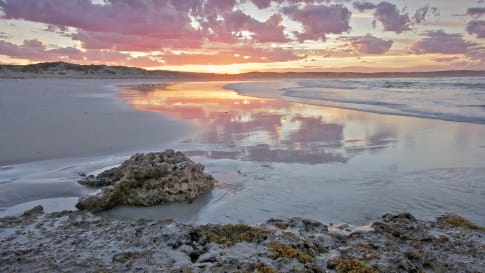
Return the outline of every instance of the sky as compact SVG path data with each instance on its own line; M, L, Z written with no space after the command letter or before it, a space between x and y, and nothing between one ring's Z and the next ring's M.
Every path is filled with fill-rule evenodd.
M391 0L387 1L319 0L0 0L0 64L25 64L50 61L61 61L83 64L101 64L130 66L153 69L224 73L237 73L253 71L292 71L369 72L392 71L485 70L485 0Z

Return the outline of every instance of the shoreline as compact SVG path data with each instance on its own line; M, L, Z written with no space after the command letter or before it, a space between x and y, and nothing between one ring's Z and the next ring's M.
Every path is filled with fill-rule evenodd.
M277 80L269 81L253 81L228 83L224 88L235 92L242 96L247 96L264 99L277 99L286 101L292 103L297 103L328 108L334 108L352 111L363 112L372 114L423 119L427 119L442 122L451 122L471 124L485 125L485 118L479 118L467 119L457 116L433 116L433 114L425 113L417 114L419 113L393 112L388 110L384 111L360 108L353 106L338 105L339 101L322 98L306 97L305 96L291 95L292 89L299 86L295 84L300 80L309 80L307 79L296 79L290 79L293 85L288 85L289 81L286 81L286 86L272 89L271 88L265 89L265 83L277 82ZM255 87L251 88L251 84L255 85L259 83L262 83L262 87ZM258 90L264 89L264 91L258 91L254 92L255 89ZM341 80L339 79L327 79L330 80ZM398 79L408 79L406 78L395 78Z
M282 211L285 216L299 215L303 218L271 218L254 207L245 213L261 213L248 220L249 224L238 224L237 215L226 224L213 221L228 212L216 210L236 201L235 206L256 201L263 203L260 209L271 209L272 203L265 203L268 196L263 194L261 199L244 198L244 189L230 184L224 178L218 189L188 205L184 203L169 208L177 213L184 213L179 207L196 206L195 215L204 214L206 224L193 224L170 220L168 216L161 220L132 220L117 218L107 214L93 214L75 210L47 213L40 206L20 213L35 202L28 202L16 208L17 216L0 218L0 271L24 271L35 272L58 271L92 271L111 272L145 270L150 271L173 272L345 272L352 270L359 272L395 272L424 271L447 272L477 272L485 267L485 228L477 226L459 217L441 216L433 220L421 216L417 219L409 213L389 214L373 218L368 226L354 226L347 224L324 224L307 215ZM366 165L350 158L343 163L322 163L316 165L294 162L264 162L254 158L250 161L228 158L211 158L207 156L202 163L209 163L209 169L219 175L228 175L230 181L235 180L243 185L250 184L246 195L259 192L265 189L256 187L272 181L295 187L294 183L286 184L285 179L292 181L302 174L285 172L291 165L307 176L317 168L319 172L307 178L320 184L322 171L328 177L340 177L339 172L328 173L337 169L345 173L348 164L357 173L369 170ZM44 168L37 165L40 161L23 164L44 173L27 175L23 182L15 181L0 185L4 191L6 185L31 187L32 183L47 182L57 175L53 182L75 187L79 196L90 191L77 184L75 173L100 171L100 163L106 168L120 162L123 156L96 156L100 161L79 168L80 157L62 167L56 164L66 159L43 160ZM373 114L358 111L330 110L324 107L330 114L345 113L343 120L350 121L355 114L359 123L364 123ZM226 199L231 195L230 187L243 191L241 200ZM333 196L331 180L325 184L328 197L319 195L315 197L324 200ZM144 109L136 109L116 93L114 99L136 112ZM322 121L323 129L334 128L340 119ZM277 102L275 110L282 109L294 104ZM344 194L351 201L350 208L359 204L354 198ZM184 119L166 112L164 116L180 120ZM175 146L190 148L196 141ZM208 152L214 144L201 142ZM397 212L386 206L385 200L378 200L388 211ZM384 143L384 148L392 150L395 144ZM13 170L5 169L0 174L17 171L18 163ZM339 137L338 143L353 143ZM380 122L389 123L388 117L382 117ZM364 214L369 208L364 207L358 214ZM434 210L434 217L441 215L440 211ZM423 126L433 122L424 120ZM269 211L269 215L282 215ZM362 200L370 201L365 194ZM390 117L392 122L400 117ZM217 111L225 111L216 105ZM217 82L222 89L225 84ZM41 190L43 184L35 185ZM313 112L319 107L310 107ZM324 204L318 207L328 209ZM234 207L226 210L234 212Z
M479 161L470 159L468 150L459 147L444 148L446 154L460 148L459 166L441 156L437 160L426 152L426 142L432 141L436 143L436 137L443 135L441 123L418 118L379 115L362 112L294 104L288 102L274 101L274 105L264 102L264 108L252 110L235 91L231 91L224 98L231 100L219 102L210 108L201 108L207 116L191 116L205 122L215 118L214 125L227 131L227 135L253 133L251 126L249 131L237 131L248 124L263 133L268 121L295 120L303 128L316 128L308 136L306 131L286 131L303 145L297 150L280 144L286 139L277 139L275 146L262 146L256 138L255 143L245 141L239 146L237 138L225 139L224 135L211 141L212 134L203 134L169 147L186 152L208 167L222 181L210 195L193 204L187 211L184 203L169 208L175 212L168 214L156 212L164 208L156 207L152 209L124 208L116 209L106 217L119 218L134 218L144 213L155 219L159 217L175 218L192 223L235 223L243 221L253 224L272 217L299 215L325 222L331 221L356 224L365 224L387 212L397 213L405 207L422 218L431 219L438 214L457 213L481 224L484 218L479 210L481 202L474 199L475 195L455 194L450 196L456 200L453 206L442 206L457 187L457 178L467 176L466 186L480 193L479 177L483 169L477 169ZM77 186L77 173L95 173L119 163L128 157L126 153L113 156L96 156L93 164L85 164L94 157L87 157L68 162L64 158L24 164L25 170L40 169L44 174L20 175L17 180L3 185L3 190L11 187L14 191L7 191L9 196L17 196L16 187L30 188L37 182L35 190L41 192L43 183L54 178L64 185L71 185L71 189L56 191L50 198L69 196L80 196L92 190ZM172 96L180 100L179 89L187 91L195 90L220 92L226 82L198 83L179 83L181 88L174 88ZM454 131L462 132L468 124L445 123L446 139L442 145L446 147L451 139L456 138ZM168 109L161 113L154 107L152 115L161 115L180 121L188 118L176 115L187 113L183 107L179 112ZM403 138L408 131L425 140L409 146L408 140ZM144 112L120 98L120 93L115 93L116 101L132 111ZM160 103L166 98L156 95L141 104L150 106L151 101ZM321 135L326 142L317 150L311 148ZM186 105L205 104L197 98L189 97ZM255 122L237 119L245 113L251 113ZM346 130L355 134L354 127L368 135L346 136ZM446 200L442 200L431 193L437 190L432 187L438 187ZM301 115L285 117L280 114L296 106L291 112ZM431 183L417 186L417 191L410 186L423 179ZM238 115L239 108L222 110L233 102L242 107ZM0 175L13 174L21 170L1 170ZM27 201L37 200L29 197L17 210L26 209ZM358 215L352 210L357 205L364 210ZM187 220L177 218L179 213L188 213ZM305 181L299 188L290 181ZM143 80L138 83L130 79L129 84L147 84ZM132 152L147 152L155 149L147 147L147 151L138 149ZM275 112L259 113L272 107ZM409 198L415 200L412 206L408 205ZM411 118L419 123L408 124ZM249 103L258 103L259 99L253 99ZM235 213L231 213L235 208L243 206ZM373 198L375 193L383 199ZM430 131L430 125L438 127ZM408 159L417 157L420 161ZM423 142L423 147L415 146ZM402 159L394 159L401 154ZM463 207L471 208L464 212ZM270 139L268 143L276 142Z
M0 94L1 102L3 106L1 120L4 132L0 137L2 152L0 159L0 165L5 166L63 158L69 159L96 156L110 156L131 153L156 146L171 146L174 142L194 134L194 129L189 123L163 116L136 110L127 105L119 96L122 91L117 85L145 82L144 79L123 79L119 80L107 79L83 79L79 81L68 79L47 78L45 79L26 79L19 81L7 79L0 79L4 88ZM69 133L63 129L70 125ZM24 128L18 128L17 123L21 123ZM28 113L23 112L23 109L29 109ZM19 138L18 133L26 135ZM37 87L36 82L43 83ZM144 130L146 134L138 134ZM38 142L41 137L43 142ZM84 133L84 137L79 136ZM33 134L36 138L32 139Z
M257 225L228 224L224 225L190 225L177 223L171 220L117 220L104 218L80 211L68 211L44 214L41 207L36 207L18 217L0 218L0 271L44 272L49 271L95 271L112 272L141 270L171 272L365 272L403 272L431 270L437 272L478 272L485 267L485 232L483 227L475 226L458 217L444 217L431 221L418 220L408 213L387 214L367 227L351 230L347 225L326 225L313 220L300 218L280 219L270 219Z
M192 135L196 129L190 123L155 114L132 109L118 96L122 91L116 85L139 82L141 80L133 79L117 81L102 79L89 79L77 81L69 79L36 79L14 80L0 79L3 86L0 95L2 133L0 135L0 167L0 215L6 215L10 209L17 211L23 209L32 203L43 204L48 208L60 203L59 211L66 207L73 208L72 201L61 202L62 197L67 200L71 197L77 197L92 191L83 188L76 182L79 173L92 173L118 164L133 153L158 149L163 150L174 145L173 143Z

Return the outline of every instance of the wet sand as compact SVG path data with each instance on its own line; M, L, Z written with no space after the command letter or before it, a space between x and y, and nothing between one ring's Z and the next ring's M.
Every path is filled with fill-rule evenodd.
M110 155L120 152L132 152L141 147L169 143L186 134L190 133L190 126L165 116L151 114L146 112L134 111L118 100L112 98L118 91L112 84L130 82L130 80L91 80L33 79L12 80L2 79L0 93L0 122L1 126L0 139L0 166L33 161L56 158L101 155Z
M62 79L0 79L0 212L12 206L31 201L39 200L49 211L73 208L72 197L77 197L87 191L75 183L79 172L92 172L104 167L119 163L126 156L136 152L163 150L170 147L178 139L193 133L195 129L190 124L167 116L132 109L115 96L120 91L113 85L136 82L140 80L84 80ZM32 205L28 204L10 210L14 213ZM51 198L57 198L54 203Z
M485 127L481 124L460 123L409 117L376 114L290 102L281 100L242 96L233 91L223 89L224 83L179 83L162 89L145 92L125 90L122 95L128 104L139 110L159 113L191 122L201 129L197 136L178 143L176 147L204 164L220 181L210 197L190 206L194 212L188 217L187 206L183 204L184 216L180 217L175 205L166 210L162 208L120 208L106 213L118 217L170 217L196 223L260 222L272 217L302 216L325 222L339 222L366 224L387 212L409 211L423 218L431 219L441 214L452 213L463 215L479 223L484 224L485 162Z
M80 88L78 83L60 81L57 87L74 84L83 106L90 101L102 112L109 108L115 117L101 124L111 124L117 134L128 133L111 152L97 153L99 149L88 150L84 155L74 153L65 158L53 155L54 159L11 165L0 172L0 178L8 183L1 184L3 208L24 202L40 199L50 200L61 197L75 197L90 191L76 184L77 172L96 173L122 162L131 151L153 151L164 145L183 151L205 166L219 181L212 192L191 204L177 204L147 208L135 208L121 207L107 212L102 215L118 218L174 219L186 223L259 223L272 217L285 218L297 216L311 218L327 223L343 222L359 225L367 224L387 212L409 211L421 218L432 219L447 212L459 214L479 224L485 224L484 208L485 178L485 126L408 117L391 116L295 103L279 100L243 96L222 87L228 83L178 83L164 88L140 91L124 88L121 97L125 104L113 98L116 90L106 86L107 95L84 98L83 89L93 87L87 84ZM39 182L46 183L58 182L69 186L67 190L42 191L42 186L36 186L36 192L25 199L21 190ZM189 136L177 132L179 124L191 125L198 130ZM97 145L111 145L110 139L114 135L107 134ZM100 123L96 117L85 124L87 128ZM33 203L28 203L29 207L18 205L12 213L32 207ZM41 132L55 138L58 133ZM39 87L43 86L39 82L27 81ZM77 127L80 136L84 131ZM53 185L50 189L62 189ZM34 131L29 131L31 139Z

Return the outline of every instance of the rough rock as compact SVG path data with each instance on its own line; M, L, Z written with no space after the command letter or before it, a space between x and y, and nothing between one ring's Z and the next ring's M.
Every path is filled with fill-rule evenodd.
M23 212L23 215L26 216L31 216L35 215L42 214L44 213L44 209L43 206L39 205L34 207L33 208Z
M95 212L112 208L118 205L148 206L179 201L192 200L213 187L215 180L211 175L204 173L204 166L196 163L182 153L171 150L157 153L137 154L124 162L119 167L108 170L95 177L91 176L86 177L79 182L82 184L97 187L104 187L98 194L81 197L76 205L78 209Z
M473 273L482 272L485 267L485 232L482 228L476 229L470 225L455 224L440 218L435 221L416 220L411 214L386 215L379 221L372 224L375 229L355 229L346 235L334 231L332 227L314 221L298 218L273 220L257 225L236 224L192 226L165 220L160 221L107 219L81 211L66 211L49 214L34 214L26 213L18 217L0 218L0 272L241 272L327 272L331 273L420 272L466 272Z

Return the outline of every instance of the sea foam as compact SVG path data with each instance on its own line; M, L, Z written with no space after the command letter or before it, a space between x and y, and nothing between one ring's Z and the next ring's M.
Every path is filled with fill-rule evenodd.
M387 78L385 79L322 79L300 80L288 80L284 83L266 82L239 83L228 85L227 88L235 90L242 94L259 97L276 97L291 101L310 104L376 113L419 117L461 122L480 123L485 123L485 78Z

